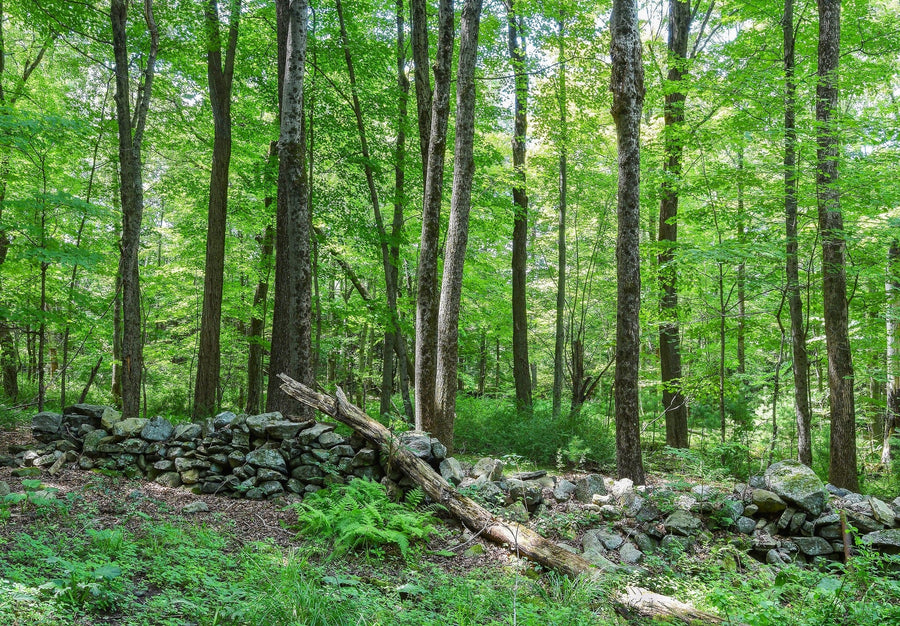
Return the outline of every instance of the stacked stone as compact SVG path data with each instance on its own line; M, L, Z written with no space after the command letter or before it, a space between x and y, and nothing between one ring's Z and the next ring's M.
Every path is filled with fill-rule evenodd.
M108 407L75 404L62 414L42 413L34 417L32 427L35 438L49 445L45 451L30 451L22 457L26 464L42 466L55 462L63 455L66 460L78 460L80 468L117 470L133 475L142 475L163 485L173 487L184 485L200 493L216 493L253 499L273 498L286 494L302 495L356 477L380 480L383 476L377 453L358 437L345 438L334 431L334 425L317 423L312 420L301 422L287 420L278 412L249 416L225 412L204 424L187 423L174 426L163 417L122 419L118 412Z

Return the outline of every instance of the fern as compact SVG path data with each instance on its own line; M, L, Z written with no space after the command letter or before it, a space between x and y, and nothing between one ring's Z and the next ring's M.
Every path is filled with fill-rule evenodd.
M395 546L404 558L408 558L411 545L418 542L425 542L435 530L434 517L430 512L418 509L425 495L420 488L408 492L405 504L394 503L388 498L383 485L366 480L355 479L345 485L335 485L310 495L301 503L293 505L298 517L296 529L307 535L320 535L332 540L335 554L340 554L350 550L363 550L368 551L381 546Z

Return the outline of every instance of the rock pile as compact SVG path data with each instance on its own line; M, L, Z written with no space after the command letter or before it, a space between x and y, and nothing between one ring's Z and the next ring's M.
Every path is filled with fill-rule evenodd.
M224 412L203 424L186 423L174 426L163 417L122 419L121 414L110 407L91 405L72 405L61 414L44 412L33 417L32 430L35 438L46 445L41 448L21 451L19 461L26 466L48 467L55 472L65 463L76 461L82 469L110 469L143 476L169 487L186 486L202 493L215 493L253 499L273 498L287 494L301 495L353 477L381 480L391 489L402 489L404 485L398 472L360 437L345 437L335 432L335 425L310 421L298 422L287 420L278 412L250 416ZM447 450L436 440L424 433L408 432L402 435L406 445L435 467L444 459Z
M598 526L587 531L581 539L581 556L603 568L635 565L650 553L690 550L699 541L711 540L713 532L730 535L733 544L749 552L756 559L778 566L793 562L818 564L823 561L842 559L844 550L841 511L852 534L860 536L862 543L884 553L900 553L900 497L889 504L876 498L853 493L824 484L811 469L792 460L771 465L763 476L754 477L749 484L737 484L731 493L702 484L685 489L635 486L627 479L617 481L594 474L585 476L574 482L540 472L504 477L502 461L484 458L473 467L463 467L459 477L449 472L445 464L440 467L445 478L513 518L540 517L547 507L592 511L602 520Z

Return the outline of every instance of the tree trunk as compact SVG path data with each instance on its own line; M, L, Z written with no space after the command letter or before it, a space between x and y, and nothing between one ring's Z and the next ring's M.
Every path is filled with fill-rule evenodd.
M659 277L661 292L661 321L659 326L660 342L659 347L662 387L662 400L665 417L667 445L677 448L688 448L687 402L681 387L682 368L680 350L680 333L678 320L677 273L675 255L677 240L677 217L679 198L679 188L682 165L684 110L686 96L678 87L686 73L685 65L692 14L689 2L682 0L669 0L668 44L669 58L668 80L671 86L665 98L665 125L664 134L665 156L664 164L665 180L660 191L659 227L658 236L660 251L658 255Z
M449 222L445 248L445 255L437 334L436 406L436 419L432 432L452 454L457 389L458 357L458 329L464 262L467 243L471 193L474 175L475 66L477 55L482 0L466 0L461 14L459 56L456 86L457 94L454 158L454 172Z
M123 221L122 230L120 268L122 291L122 410L124 418L138 417L140 412L140 399L143 368L143 330L141 320L139 266L140 232L143 209L141 150L144 129L149 108L159 37L152 11L152 0L144 0L144 17L150 36L150 46L146 64L138 91L133 120L130 104L130 78L126 28L127 20L127 8L124 0L111 0L110 16L113 36L113 46L115 59L116 101L119 143L120 191Z
M335 398L321 394L281 374L283 391L299 401L352 428L379 449L388 455L393 463L436 502L445 507L453 516L479 535L539 564L574 578L581 575L598 578L605 573L580 556L566 550L527 527L496 516L459 492L431 468L427 463L410 452L390 430L370 418L362 411L348 402L346 396L339 388ZM613 600L618 611L633 618L672 617L688 623L721 623L722 619L715 615L699 611L670 597L660 595L638 587L627 587L624 592L615 594ZM467 0L474 3L481 0Z
M247 393L246 412L251 415L259 413L262 408L263 370L263 349L265 329L267 298L272 261L274 234L272 227L267 226L261 239L261 258L260 277L255 290L253 304L253 311L247 335L249 344L247 372ZM267 206L271 204L272 198L267 196L266 201Z
M894 430L900 422L900 361L900 338L897 327L898 305L898 293L900 293L900 280L897 273L900 262L900 242L896 238L891 242L888 258L887 279L885 284L886 298L886 375L887 379L886 392L886 406L881 455L881 462L887 466L891 461L891 439Z
M276 257L274 313L267 399L267 410L289 415L299 410L305 418L309 412L280 391L278 380L273 374L295 372L295 376L311 384L311 349L312 319L310 243L311 221L309 214L305 127L303 109L308 4L306 0L278 0L277 11L279 22L279 48L283 50L283 66L280 105L281 110L276 228Z
M454 33L453 0L441 0L439 6L439 27L437 57L434 67L435 83L432 105L427 168L417 275L416 341L415 374L415 429L433 432L436 425L437 325L439 298L437 283L437 267L439 240L441 197L442 198L447 127L449 115L450 83Z
M193 418L198 421L216 412L220 370L220 330L224 275L224 265L229 171L232 145L231 132L231 102L234 61L238 35L241 0L231 0L229 12L229 31L224 63L222 57L221 22L217 0L208 0L204 13L207 42L207 72L214 125L214 143L210 176L204 286L197 374L194 392Z
M432 119L432 95L429 72L429 50L427 16L427 0L411 0L411 43L414 66L414 79L416 96L419 139L423 176L423 186L427 180L430 138Z
M835 118L838 108L838 71L840 43L840 0L818 0L819 26L817 102L816 106L817 132L817 200L819 227L822 239L824 316L828 367L831 430L829 480L836 486L858 492L857 460L852 361L848 327L848 309L845 262L846 243L843 228L838 181L839 140L838 123Z
M640 123L644 95L643 70L636 0L614 0L611 22L611 49L612 71L610 88L613 94L612 114L616 124L618 153L618 229L616 250L617 266L617 317L615 391L617 472L620 478L630 478L636 484L645 484L640 444L639 401L638 381L640 354L640 263L639 247L640 225Z
M809 363L806 342L806 329L799 283L798 241L797 234L797 185L798 181L797 160L797 133L795 123L796 84L795 71L793 0L785 0L785 8L782 26L783 30L785 89L784 181L786 238L786 277L791 330L792 367L794 386L794 403L797 432L798 460L809 467L812 463L811 414L809 399Z
M559 110L560 135L558 140L559 146L559 198L558 221L558 269L556 303L553 388L552 393L552 413L554 418L561 414L562 390L564 383L566 275L567 271L566 250L567 170L567 107L565 45L564 36L565 30L563 16L558 19L559 50L558 87L557 95Z
M507 11L508 47L514 78L514 135L512 141L512 152L514 172L512 189L514 217L512 245L512 272L513 372L516 394L516 403L519 410L530 411L532 406L532 389L529 365L526 289L527 269L527 227L528 201L525 184L528 78L525 68L524 36L520 33L521 17L516 15L512 0L505 0Z

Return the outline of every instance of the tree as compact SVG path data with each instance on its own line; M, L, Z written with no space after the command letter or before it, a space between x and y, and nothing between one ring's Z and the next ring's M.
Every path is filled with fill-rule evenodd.
M798 204L797 195L797 133L795 121L796 112L795 43L793 12L793 0L786 0L782 23L785 79L784 112L784 196L786 235L786 283L791 329L792 367L794 383L794 401L798 438L798 459L808 466L812 464L811 421L809 398L808 354L806 344L806 328L803 316L803 306L800 294L797 221Z
M858 491L853 373L848 325L848 310L845 261L846 243L841 209L838 177L839 143L838 122L835 118L838 110L838 69L840 54L840 0L818 0L819 27L817 84L816 93L817 148L816 163L817 202L819 227L822 239L822 260L824 316L828 364L829 397L831 426L829 480L836 486Z
M475 83L474 78L482 4L482 0L466 0L461 17L459 55L457 78L457 98L454 158L454 174L438 324L436 406L436 421L433 433L451 452L453 448L454 423L456 402L458 362L458 329L465 254L468 237L469 217L474 169Z
M304 118L304 76L306 57L308 3L304 0L278 0L279 48L284 50L283 57L279 50L279 66L283 68L280 95L281 122L278 146L279 162L276 228L276 255L272 341L267 398L267 410L308 415L309 409L302 407L280 390L278 380L273 374L294 372L296 377L311 384L311 335L312 323L310 239L311 225L309 209Z
M439 25L437 54L434 66L435 85L432 100L431 121L422 216L422 225L417 273L415 387L415 429L433 432L436 426L437 324L439 302L437 288L437 268L440 222L440 211L443 185L446 136L450 105L450 83L454 33L453 0L441 0L439 7ZM418 42L414 38L414 52Z
M561 411L562 389L564 382L565 336L566 247L567 175L567 110L565 44L564 35L565 29L564 14L557 19L559 46L558 88L557 95L559 110L559 160L557 247L557 270L558 274L557 281L553 383L552 394L552 411L554 417L558 417Z
M517 405L520 410L530 411L532 404L532 385L528 353L528 332L526 290L527 265L528 203L525 183L528 77L525 68L525 47L522 33L523 23L521 16L516 13L513 0L505 0L507 14L508 50L514 76L514 134L512 142L514 181L512 192L514 205L514 220L512 250L512 271L513 369Z
M110 14L115 62L116 102L118 133L120 192L122 212L122 227L120 269L122 280L122 413L125 418L137 417L140 410L140 397L143 366L143 331L141 323L141 297L138 256L140 245L140 231L144 205L142 177L141 149L152 90L159 36L153 13L152 0L144 0L144 18L150 37L150 47L135 102L134 119L130 105L130 79L127 32L127 8L124 0L111 0Z
M888 255L887 277L885 282L886 302L886 377L887 381L886 396L886 408L884 422L882 447L880 461L887 466L891 461L891 439L894 433L894 429L900 424L900 364L898 364L900 336L897 329L898 299L900 292L900 279L898 279L898 264L900 264L900 242L895 237L891 242Z
M220 331L225 253L225 238L230 164L232 147L231 130L231 102L235 55L237 46L241 6L241 0L230 0L228 36L223 62L221 34L221 19L217 0L208 0L204 12L207 41L207 71L211 106L215 130L212 163L210 176L203 305L201 320L198 364L193 411L195 420L214 414L218 404L220 361Z
M667 79L670 85L666 88L664 141L665 147L664 180L660 194L659 224L658 237L660 248L658 258L661 293L661 321L659 326L660 342L659 347L662 383L662 400L665 419L667 445L678 448L688 448L687 402L682 390L682 369L680 349L680 333L677 315L678 307L675 260L675 249L677 242L677 224L682 155L684 146L683 128L685 119L684 109L686 97L680 85L686 73L687 50L692 16L690 3L686 0L669 0L668 40L669 66Z
M640 125L644 94L643 70L636 0L614 0L611 22L611 90L613 94L612 114L616 124L618 156L618 231L616 248L617 270L617 306L615 396L617 474L622 478L629 478L637 484L645 483L640 444L638 382L640 355L640 263L639 245L640 225Z

